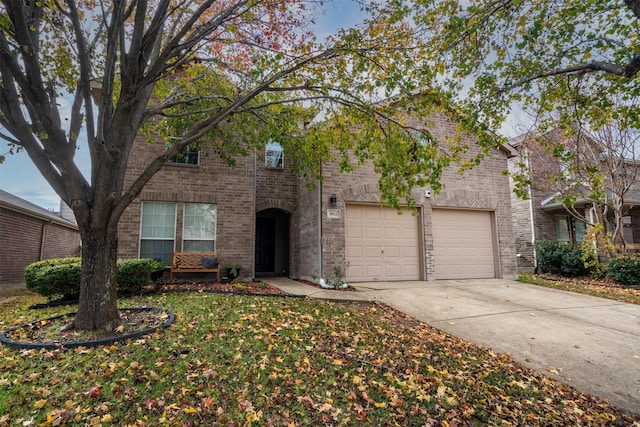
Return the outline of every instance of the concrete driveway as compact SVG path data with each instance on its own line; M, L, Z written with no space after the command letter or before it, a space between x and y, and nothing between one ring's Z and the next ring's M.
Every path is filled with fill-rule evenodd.
M323 291L309 286L298 287L282 278L272 282L291 293L303 293L311 297L337 299L377 300L433 326L465 340L487 347L498 353L510 353L516 361L566 383L583 392L600 397L618 407L640 414L640 305L629 304L505 280L453 280L430 282L372 282L354 284L358 292Z

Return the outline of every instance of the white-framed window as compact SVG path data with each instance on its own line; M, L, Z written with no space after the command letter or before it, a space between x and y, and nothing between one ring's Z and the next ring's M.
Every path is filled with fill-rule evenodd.
M172 202L142 202L141 224L139 257L155 259L159 260L166 265L170 265L175 245L176 211L176 203Z
M199 152L197 147L193 146L188 146L184 151L184 152L177 155L168 159L166 163L179 164L183 164L198 165L199 156Z
M556 234L556 238L558 242L571 242L570 223L568 216L555 216Z
M432 156L427 156L426 153L429 153L435 142L424 132L419 131L415 133L415 139L417 143L412 146L413 156L412 161L429 166L433 165L434 160Z
M216 243L217 207L213 204L207 204L185 203L184 207L183 218L182 250L185 252L215 252Z
M272 141L266 144L265 149L265 166L268 168L284 168L283 153L283 149L280 143Z
M584 240L586 229L586 224L567 215L560 215L555 217L556 235L556 240L559 242L565 242L575 244L581 244Z

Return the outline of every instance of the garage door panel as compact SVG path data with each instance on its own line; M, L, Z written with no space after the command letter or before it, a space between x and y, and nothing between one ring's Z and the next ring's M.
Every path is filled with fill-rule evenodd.
M393 246L386 246L385 249L385 255L386 257L399 258L403 257L404 255L401 247Z
M359 246L347 246L346 251L347 258L348 257L355 257L357 258L362 257L363 253L363 247Z
M491 212L482 211L437 209L432 210L432 225L434 248L434 262L436 279L495 278L495 253Z
M361 238L362 236L362 229L359 227L347 227L346 230L346 234L347 238Z
M371 258L377 260L377 262L379 262L381 257L381 251L379 247L375 246L376 247L366 247L365 250L366 256L367 258Z
M366 275L370 277L381 277L383 274L382 266L378 265L370 265L366 267Z
M346 273L347 277L359 277L364 275L363 267L360 265L351 265L347 267L347 269Z
M378 227L380 226L369 226L365 228L365 237L368 239L372 239L376 240L380 239L383 234L383 231Z
M403 215L398 215L395 209L386 207L366 205L347 205L346 222L345 226L347 230L360 229L360 233L347 231L347 248L357 246L362 248L362 252L352 251L347 251L347 280L351 282L381 280L420 280L418 218L405 212Z

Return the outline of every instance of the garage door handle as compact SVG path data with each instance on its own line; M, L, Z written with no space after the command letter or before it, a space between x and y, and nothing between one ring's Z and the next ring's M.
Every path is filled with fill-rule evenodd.
M381 253L384 254L384 247L381 248Z

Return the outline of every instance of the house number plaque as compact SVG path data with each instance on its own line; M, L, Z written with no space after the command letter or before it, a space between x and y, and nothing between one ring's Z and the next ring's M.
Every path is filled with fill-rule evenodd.
M330 219L340 219L341 217L341 210L339 209L328 209L327 212L327 218Z

